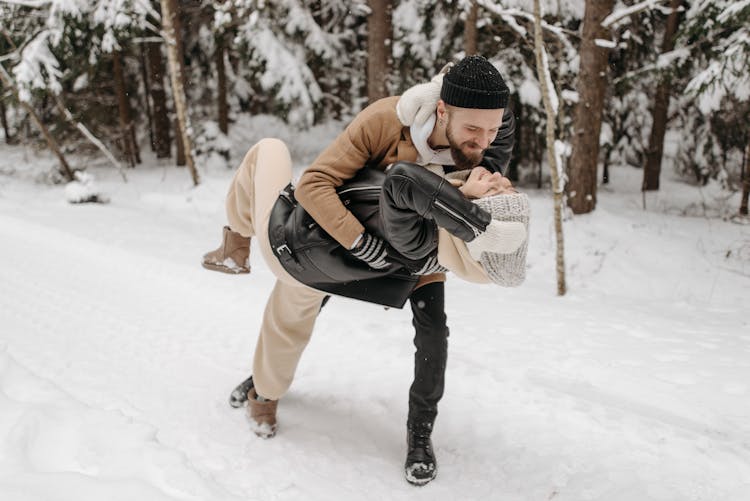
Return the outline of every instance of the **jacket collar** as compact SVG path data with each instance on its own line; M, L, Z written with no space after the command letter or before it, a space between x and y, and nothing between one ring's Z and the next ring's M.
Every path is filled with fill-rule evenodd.
M412 140L410 131L408 127L403 127L402 130L401 138L397 147L397 151L396 153L398 160L413 162L416 162L419 154Z

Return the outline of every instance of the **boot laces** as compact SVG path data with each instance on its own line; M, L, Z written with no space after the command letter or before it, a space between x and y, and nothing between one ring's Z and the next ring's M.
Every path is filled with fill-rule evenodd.
M415 435L413 443L415 448L420 448L424 450L429 453L430 451L430 439L429 435Z
M431 434L431 429L422 427L418 427L410 431L411 439L411 449L423 449L427 454L431 454L430 440Z

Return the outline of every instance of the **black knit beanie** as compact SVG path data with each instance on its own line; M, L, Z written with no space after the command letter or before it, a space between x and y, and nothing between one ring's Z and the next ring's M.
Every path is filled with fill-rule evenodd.
M444 75L440 97L446 104L463 108L486 109L496 109L505 108L508 102L509 90L498 70L486 59L481 56L472 55L465 58L451 68L448 73Z

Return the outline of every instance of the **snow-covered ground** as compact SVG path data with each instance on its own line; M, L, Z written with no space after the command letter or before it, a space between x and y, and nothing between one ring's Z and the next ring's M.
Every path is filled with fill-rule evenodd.
M424 488L411 487L403 478L407 397L412 368L410 313L334 297L322 313L290 394L279 403L279 436L267 442L252 435L244 414L226 403L231 389L248 374L261 313L274 279L261 261L255 258L250 276L228 276L201 269L199 256L218 245L223 218L223 196L232 171L215 167L203 169L203 185L192 189L187 171L152 161L129 172L127 185L112 168L90 168L110 204L67 204L63 187L36 182L55 161L20 147L1 147L0 158L0 496L3 501L72 500L395 500L418 499L669 501L747 501L750 488L750 228L717 218L740 205L713 187L700 190L664 176L662 191L648 200L650 210L643 212L638 169L613 168L611 185L600 189L597 211L564 223L569 294L556 297L551 201L548 193L528 190L534 208L526 284L516 289L472 285L449 277L446 302L451 332L447 387L433 437L440 469L437 479ZM327 128L300 138L295 154L301 167L336 128Z

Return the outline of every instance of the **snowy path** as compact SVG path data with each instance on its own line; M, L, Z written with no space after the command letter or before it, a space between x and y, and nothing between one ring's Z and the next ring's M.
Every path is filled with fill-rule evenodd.
M412 365L410 314L340 299L333 300L323 311L291 392L280 404L280 434L268 442L252 436L242 413L225 402L233 385L246 376L265 297L272 284L270 273L256 260L250 277L231 277L206 272L197 265L198 255L215 243L221 223L220 200L227 175L217 176L189 196L167 192L148 171L123 188L113 177L111 206L72 207L61 202L60 190L7 182L0 191L0 499L13 501L87 499L199 500L458 499L527 500L697 500L746 501L750 495L750 328L742 307L750 291L750 280L741 268L716 274L716 255L748 235L729 225L655 214L633 226L625 197L567 225L571 293L561 300L554 295L547 200L534 194L535 220L528 281L521 289L506 290L449 280L447 300L451 339L447 389L434 435L439 464L438 480L419 490L402 479L406 398Z

